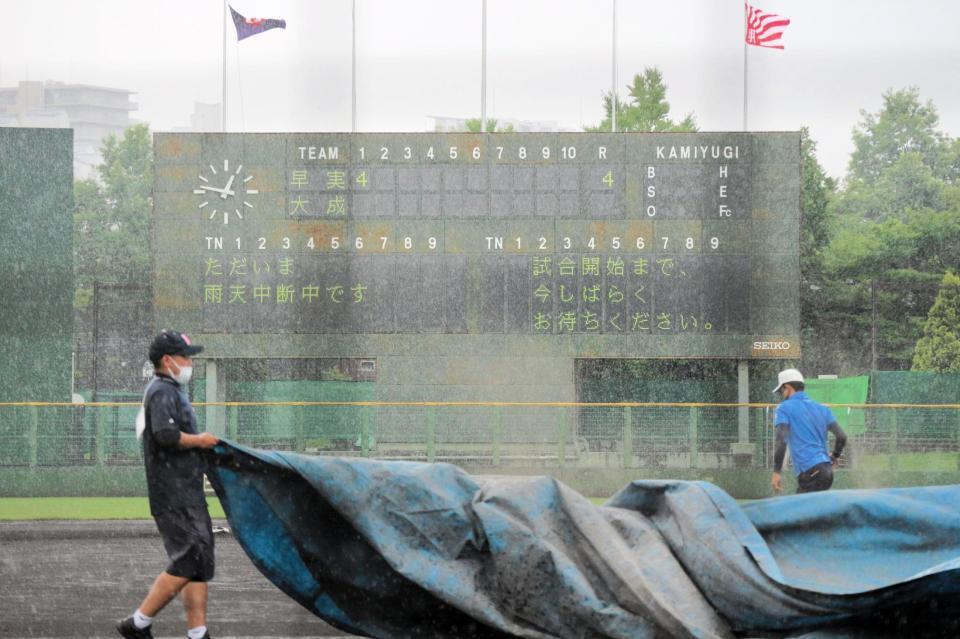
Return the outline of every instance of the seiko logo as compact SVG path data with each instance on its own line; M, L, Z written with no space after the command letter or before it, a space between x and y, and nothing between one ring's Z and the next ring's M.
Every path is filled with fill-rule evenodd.
M791 346L791 343L787 341L755 341L752 346L753 350L790 350Z

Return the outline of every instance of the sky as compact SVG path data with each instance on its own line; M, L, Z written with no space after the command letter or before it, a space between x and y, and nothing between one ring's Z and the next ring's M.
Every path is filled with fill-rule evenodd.
M757 7L792 20L783 37L784 51L751 47L747 50L748 128L752 130L795 130L807 125L818 147L818 157L830 176L843 177L852 147L851 131L862 119L861 111L878 112L884 91L913 86L939 110L941 130L952 137L960 136L960 1L941 0L758 0ZM2 0L7 28L0 42L0 86L11 86L26 78L122 88L136 92L133 117L160 131L188 125L195 102L221 102L223 69L223 3L219 0ZM431 116L479 117L481 109L482 0L356 0L358 132L431 130ZM236 131L349 131L351 127L351 0L231 0L243 15L285 19L288 26L237 42L233 25L228 23L226 58L228 129ZM487 0L487 117L553 122L565 129L577 130L602 120L601 98L613 85L613 0ZM674 120L693 112L701 131L741 130L743 121L744 83L743 3L732 0L617 0L617 72L619 92L648 66L662 70Z

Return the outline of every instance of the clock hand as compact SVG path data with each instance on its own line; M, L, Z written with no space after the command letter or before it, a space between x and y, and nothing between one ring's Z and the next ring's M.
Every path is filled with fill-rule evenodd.
M225 189L221 189L205 185L201 185L199 188L219 193L223 193Z
M226 199L230 195L234 195L235 193L234 191L230 190L230 188L235 177L235 174L231 174L225 187L221 191L221 198Z

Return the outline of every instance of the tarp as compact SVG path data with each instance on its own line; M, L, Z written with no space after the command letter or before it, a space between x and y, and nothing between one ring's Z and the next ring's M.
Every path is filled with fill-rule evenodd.
M235 536L256 566L280 589L332 625L353 633L377 637L789 637L955 636L960 607L960 487L840 491L775 498L741 506L722 490L706 482L634 481L600 507L553 478L473 476L451 465L307 456L286 452L260 451L224 442L214 450L208 474L224 507Z
M805 389L812 399L825 404L867 404L870 376L860 376L830 379L806 379ZM849 435L858 435L865 433L865 411L861 408L855 408L836 406L831 408L841 428Z

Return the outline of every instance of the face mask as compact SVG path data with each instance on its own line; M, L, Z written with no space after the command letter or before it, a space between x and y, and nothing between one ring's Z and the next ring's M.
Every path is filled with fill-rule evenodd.
M178 368L178 372L171 374L172 378L181 386L186 386L189 382L192 376L192 366L179 366L171 358L171 362Z

